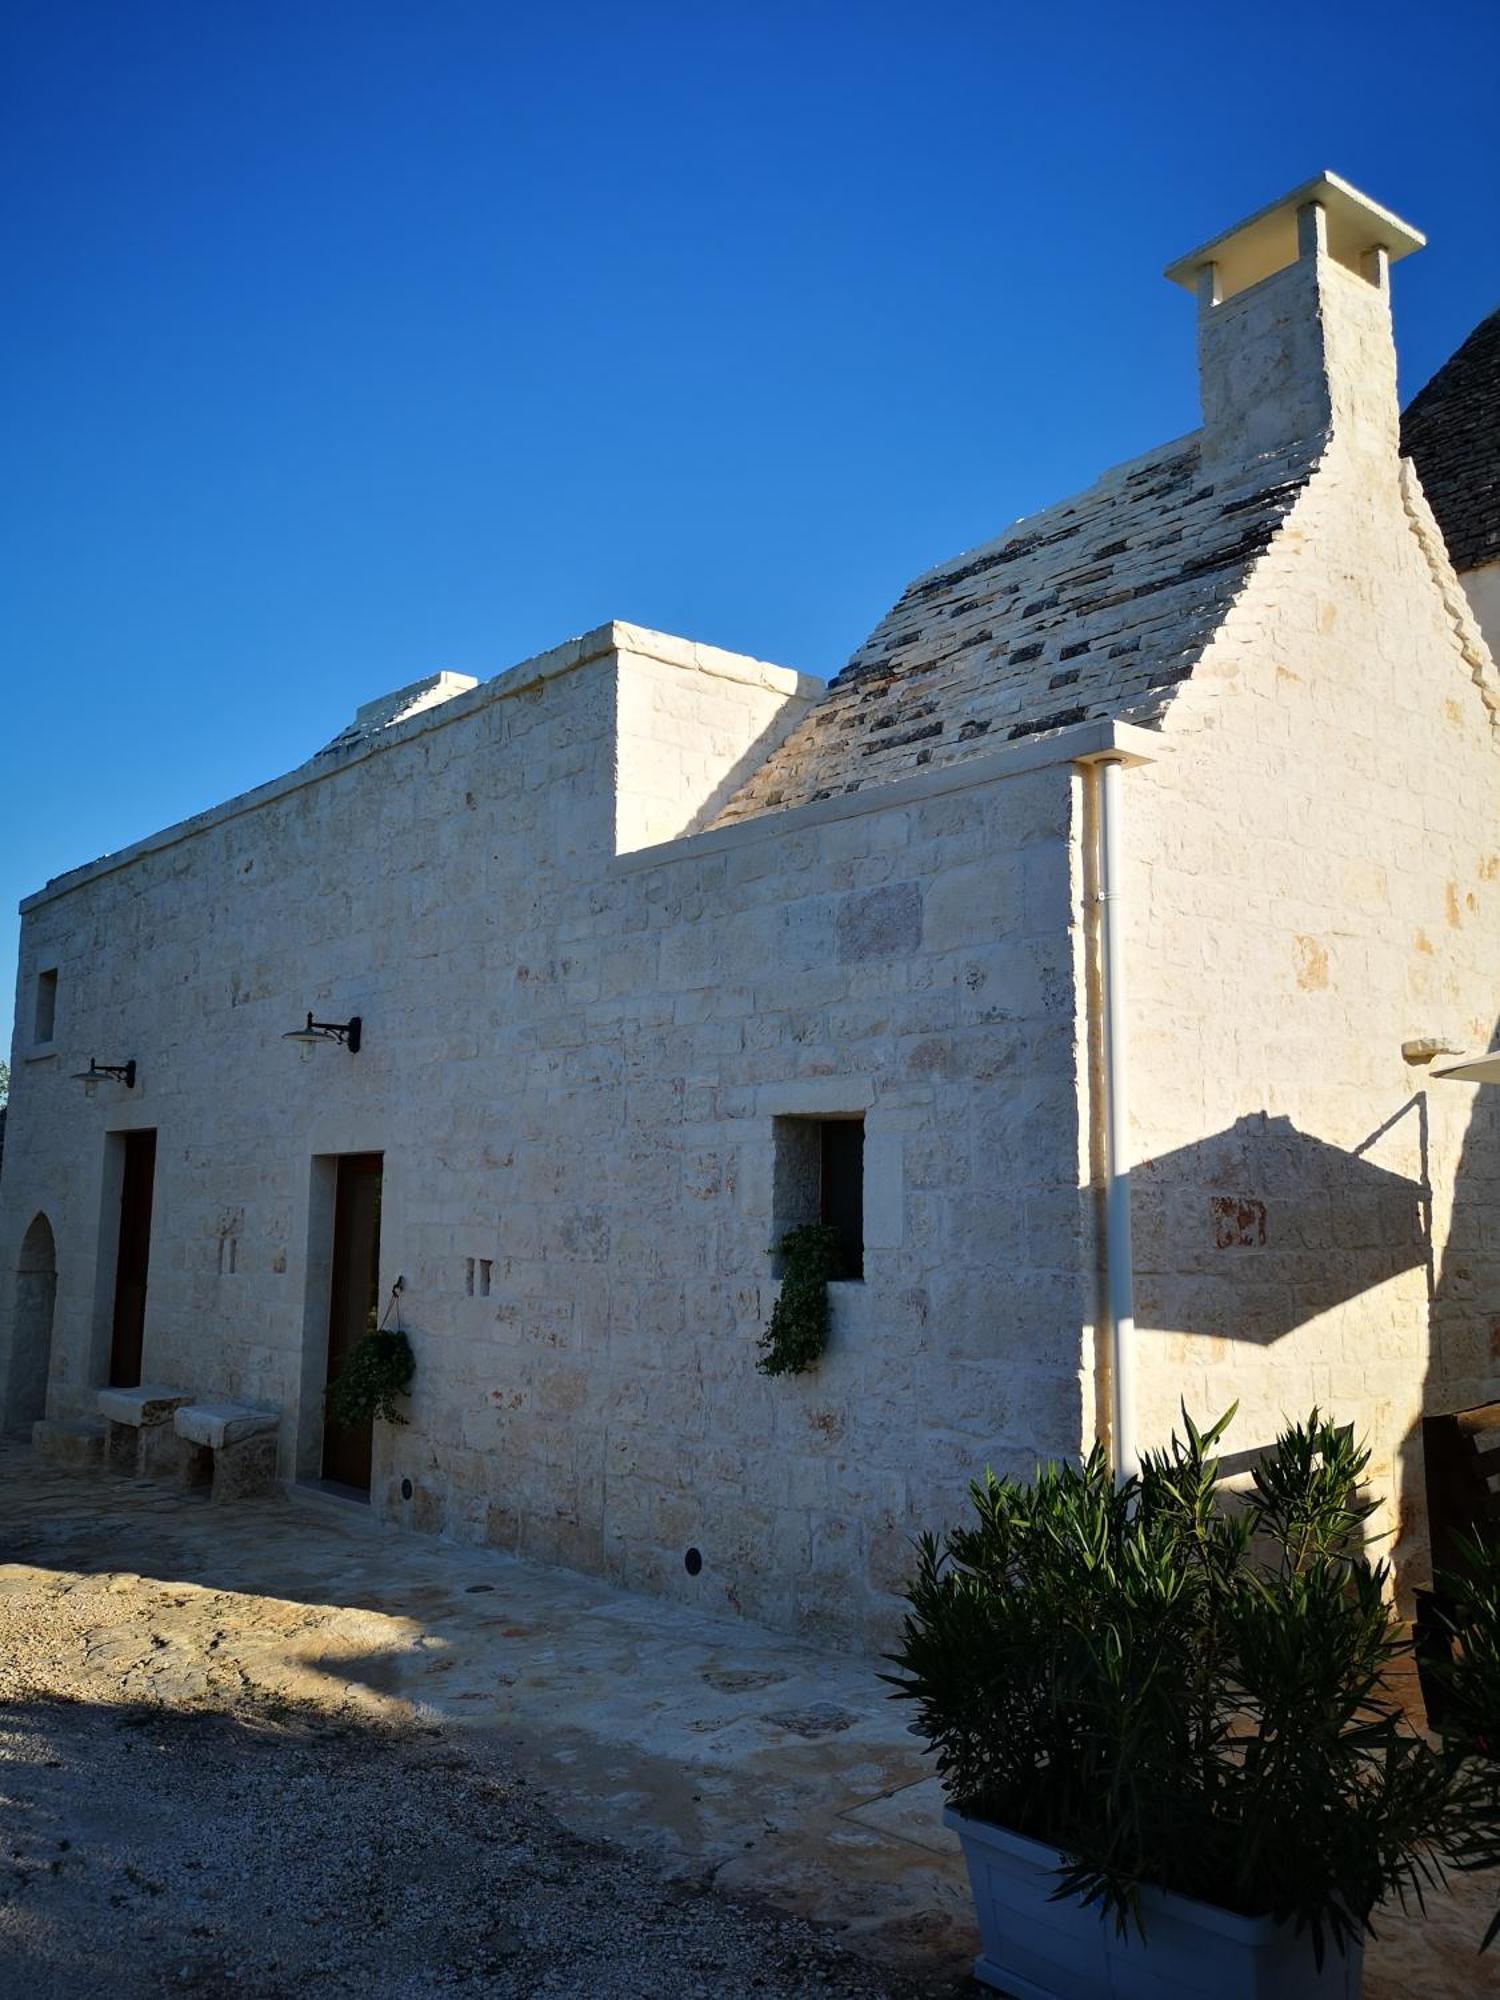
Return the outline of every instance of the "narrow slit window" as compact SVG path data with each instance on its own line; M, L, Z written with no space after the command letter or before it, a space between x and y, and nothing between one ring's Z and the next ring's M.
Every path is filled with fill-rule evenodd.
M53 1041L55 1031L58 973L55 968L39 972L36 984L34 1022L34 1040L38 1045Z

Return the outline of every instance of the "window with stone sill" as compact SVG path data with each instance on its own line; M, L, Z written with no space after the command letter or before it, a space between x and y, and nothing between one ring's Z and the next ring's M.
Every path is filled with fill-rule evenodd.
M816 1116L787 1116L774 1119L773 1243L778 1246L789 1230L808 1224L823 1224L835 1230L843 1253L836 1280L860 1282L864 1277L864 1120L861 1114ZM775 1252L774 1275L782 1276L782 1258Z

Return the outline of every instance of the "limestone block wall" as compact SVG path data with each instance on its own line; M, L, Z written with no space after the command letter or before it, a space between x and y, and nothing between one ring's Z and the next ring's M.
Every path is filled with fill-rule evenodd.
M617 623L612 629L621 664L615 682L616 844L620 853L663 842L710 824L726 801L798 724L822 689L821 683L722 650Z
M1166 723L1172 754L1128 776L1137 1306L1146 1435L1165 1436L1183 1398L1196 1415L1240 1404L1230 1448L1252 1450L1315 1403L1358 1428L1374 1444L1373 1484L1397 1497L1395 1554L1420 1564L1424 1539L1417 1419L1500 1393L1500 1140L1492 1092L1428 1079L1401 1059L1403 1039L1433 1034L1465 1048L1489 1046L1500 1006L1500 845L1496 829L1495 671L1461 600L1412 475L1374 429L1340 433Z
M394 1286L419 1362L408 1425L378 1435L374 1505L411 1526L491 1542L845 1642L888 1636L913 1530L951 1518L984 1462L1020 1470L1083 1441L1088 1392L1077 1332L1092 1299L1077 1113L1075 801L1065 752L1021 745L1026 754L662 846L634 843L693 823L803 694L796 678L615 627L326 758L228 808L52 886L25 914L20 1021L41 972L58 975L52 1044L17 1046L12 1131L0 1201L0 1344L11 1340L20 1242L38 1212L56 1233L58 1285L49 1385L53 1415L87 1410L107 1364L121 1130L159 1133L144 1365L149 1378L282 1409L285 1476L317 1474L326 1334L329 1155L383 1153L382 1296ZM776 1119L862 1113L866 1127L866 1280L837 1288L835 1342L815 1377L770 1382L753 1365L770 1304ZM284 1041L310 1007L322 1018L364 1017L361 1053ZM139 1061L139 1087L87 1096L69 1077L92 1056Z
M914 1530L954 1515L983 1464L1029 1471L1038 1453L1076 1450L1084 1425L1078 1326L1085 1292L1073 1071L1069 775L1046 765L1000 782L891 800L876 811L829 806L622 861L527 977L510 1038L524 1083L507 1108L512 1137L499 1161L497 1299L452 1299L454 1360L410 1442L431 1466L411 1505L415 1517L834 1639L888 1635ZM865 1282L837 1287L834 1347L815 1376L770 1382L755 1371L756 1342L771 1307L775 1120L862 1112L866 1130ZM557 1005L564 959L587 1007ZM435 1242L446 1227L436 1198L423 1223ZM706 1560L696 1581L683 1567L689 1546Z

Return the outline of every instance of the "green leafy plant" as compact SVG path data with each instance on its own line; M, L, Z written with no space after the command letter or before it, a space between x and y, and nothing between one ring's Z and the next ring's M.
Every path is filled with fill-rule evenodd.
M785 1260L781 1290L760 1343L759 1371L768 1375L797 1374L813 1369L825 1350L831 1326L827 1286L842 1267L842 1248L838 1231L826 1224L807 1224L792 1228L780 1240L776 1248Z
M1500 1535L1492 1531L1472 1538L1456 1537L1460 1566L1439 1575L1437 1620L1449 1643L1449 1656L1434 1667L1443 1695L1441 1714L1446 1746L1457 1764L1463 1824L1454 1859L1461 1871L1500 1868ZM1500 1934L1500 1911L1498 1907L1480 1946L1487 1949Z
M327 1415L338 1426L353 1426L378 1418L397 1425L407 1422L396 1406L396 1397L406 1394L415 1370L415 1360L407 1335L398 1329L370 1329L352 1348L336 1381L328 1388Z
M1387 1568L1366 1558L1361 1530L1375 1503L1360 1496L1368 1455L1316 1412L1280 1437L1241 1502L1222 1498L1214 1451L1234 1411L1204 1431L1193 1425L1118 1486L1100 1449L1081 1466L1047 1465L1029 1486L988 1476L972 1488L974 1520L943 1539L923 1536L892 1684L916 1709L949 1797L963 1814L1002 1825L1060 1850L1059 1896L1075 1895L1127 1927L1142 1927L1140 1893L1147 1884L1308 1930L1320 1963L1328 1937L1341 1949L1361 1934L1385 1893L1422 1894L1455 1846L1458 1800L1450 1762L1406 1726L1382 1682L1403 1641L1387 1596Z

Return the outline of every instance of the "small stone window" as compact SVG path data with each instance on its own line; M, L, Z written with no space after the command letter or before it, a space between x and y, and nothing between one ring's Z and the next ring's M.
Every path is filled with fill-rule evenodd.
M815 1117L787 1116L774 1120L775 1152L773 1195L774 1222L773 1239L777 1244L790 1229L809 1223L822 1223L836 1230L843 1253L838 1278L856 1282L864 1278L864 1119L860 1115L832 1116Z
M58 971L53 968L39 972L36 983L34 1018L34 1042L39 1045L49 1043L54 1039L58 980Z

